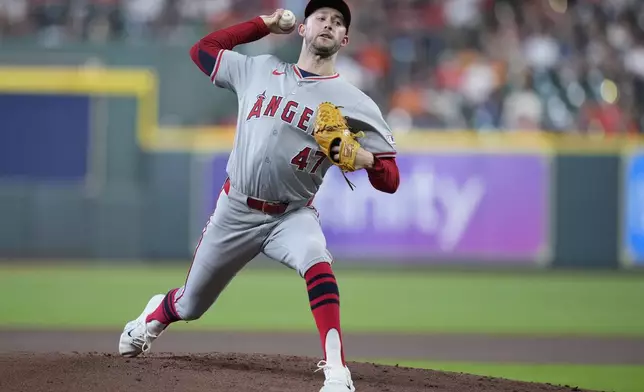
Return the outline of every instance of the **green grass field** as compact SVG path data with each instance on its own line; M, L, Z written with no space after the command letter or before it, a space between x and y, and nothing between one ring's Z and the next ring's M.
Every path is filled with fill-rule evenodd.
M644 295L644 275L634 277L569 274L505 274L438 272L398 272L392 271L368 273L348 270L337 273L343 302L343 325L345 330L355 332L434 332L516 334L633 335L644 336L644 313L641 308ZM150 269L97 267L93 268L38 268L30 269L0 268L0 297L13 299L0 302L1 325L50 328L57 327L122 327L123 321L136 316L153 293L162 293L183 283L186 270L177 268ZM241 272L209 312L189 328L252 330L309 330L314 325L308 309L308 301L303 280L290 270L264 270L250 269Z
M612 365L558 365L536 364L529 365L521 364L490 363L450 362L409 361L402 360L398 361L387 359L370 362L411 367L467 373L533 382L538 382L605 391L632 392L640 392L644 390L644 366Z
M631 276L608 274L554 273L550 274L506 273L418 272L382 271L369 273L340 269L337 274L343 303L343 330L354 332L390 332L555 335L644 336L644 314L642 306L644 295L644 275ZM164 292L183 283L187 268L158 268L153 270L140 267L125 268L81 267L36 268L0 267L0 327L25 328L122 328L124 322L137 315L152 294ZM201 319L189 325L179 324L176 328L255 330L315 330L303 281L292 271L281 269L267 270L249 269L243 271L231 284L214 307ZM489 375L522 380L574 385L591 389L631 392L644 390L644 366L526 365L509 364L413 362L382 358L376 362Z

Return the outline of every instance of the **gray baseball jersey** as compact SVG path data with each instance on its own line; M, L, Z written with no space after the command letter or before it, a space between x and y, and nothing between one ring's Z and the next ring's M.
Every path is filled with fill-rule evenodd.
M221 50L218 56L211 78L215 85L236 92L238 99L239 114L234 145L227 167L232 186L249 196L272 201L290 201L310 198L316 193L331 162L317 149L318 145L312 135L313 123L316 108L324 100L342 107L342 113L349 118L349 124L365 132L366 136L358 140L364 148L380 157L395 156L395 147L391 131L376 104L365 94L338 75L318 77L303 77L295 65L284 62L272 55L248 56L229 50Z
M235 275L251 260L261 253L295 270L303 277L310 267L319 262L332 262L332 256L328 250L317 212L309 203L321 184L325 174L332 164L319 149L312 133L315 111L320 102L327 101L343 107L343 114L349 117L349 124L365 132L366 137L359 139L364 148L381 157L396 155L390 130L374 102L359 90L336 75L325 77L303 77L295 66L268 55L251 57L227 50L221 50L210 78L213 83L236 93L239 101L239 115L234 145L227 167L229 180L222 189L215 209L204 229L185 283L177 293L175 304L177 312L183 320L192 320L201 316L216 300ZM289 202L289 212L273 216L251 208L247 204L248 197L277 202Z

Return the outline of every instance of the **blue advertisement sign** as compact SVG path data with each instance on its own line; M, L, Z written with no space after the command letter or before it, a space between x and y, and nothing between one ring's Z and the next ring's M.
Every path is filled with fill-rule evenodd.
M637 265L644 266L644 150L631 157L630 161L626 169L625 179L624 232L625 249L632 264Z
M438 154L427 153L401 154L397 157L398 166L403 179L395 196L373 190L364 171L349 174L351 181L358 187L352 191L347 185L339 170L333 168L327 173L313 204L319 213L328 248L334 257L348 260L372 262L376 259L394 263L429 263L433 261L462 260L501 263L535 264L548 248L549 208L549 166L546 158L540 155L521 154L501 155L472 153ZM205 208L201 220L213 210L225 179L228 154L216 154L205 174Z
M87 174L90 142L91 112L90 110L91 98L87 96L48 94L3 94L0 97L0 180L17 178L32 180L84 180Z

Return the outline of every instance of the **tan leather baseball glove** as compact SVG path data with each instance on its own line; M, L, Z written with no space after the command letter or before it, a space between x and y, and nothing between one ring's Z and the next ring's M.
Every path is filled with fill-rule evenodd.
M313 136L319 145L322 152L326 154L330 161L344 172L350 172L355 171L355 160L360 144L357 139L365 136L363 131L355 133L350 130L346 119L342 114L340 107L328 102L323 102L318 106L316 116L314 122ZM331 148L339 145L339 161L334 160Z

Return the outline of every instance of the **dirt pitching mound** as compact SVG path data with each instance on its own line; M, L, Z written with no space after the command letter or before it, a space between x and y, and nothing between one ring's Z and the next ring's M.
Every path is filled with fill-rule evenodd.
M314 372L317 368L315 359L293 356L230 354L218 353L203 355L156 354L132 359L127 359L111 354L96 353L72 354L44 354L20 353L0 355L0 391L7 392L22 391L37 392L41 391L56 392L82 391L86 392L145 391L161 392L166 391L198 392L211 391L260 392L277 391L318 392L324 380L323 372ZM577 388L522 382L464 374L379 365L367 363L348 363L358 392L416 392L421 391L444 392L477 392L482 391L521 392L544 391L583 391Z

